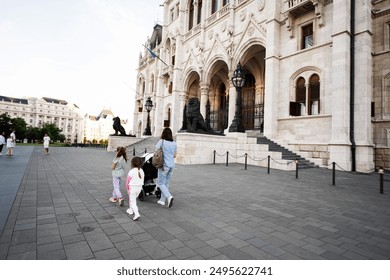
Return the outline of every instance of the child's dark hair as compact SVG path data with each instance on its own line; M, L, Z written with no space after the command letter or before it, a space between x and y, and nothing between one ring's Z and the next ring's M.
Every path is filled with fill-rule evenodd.
M117 150L117 157L119 157L123 156L123 157L127 163L128 158L127 160L127 152L125 147L118 147Z
M135 157L132 158L131 163L131 168L138 168L138 175L140 179L141 177L141 175L139 171L140 170L142 166L142 162L140 157L135 156Z

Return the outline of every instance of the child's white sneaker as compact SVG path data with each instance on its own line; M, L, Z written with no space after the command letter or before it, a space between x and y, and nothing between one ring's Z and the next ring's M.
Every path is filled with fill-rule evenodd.
M140 217L140 215L138 214L136 214L133 219L133 221L135 221L139 219Z
M133 215L134 213L132 209L130 208L129 207L126 211L129 215Z

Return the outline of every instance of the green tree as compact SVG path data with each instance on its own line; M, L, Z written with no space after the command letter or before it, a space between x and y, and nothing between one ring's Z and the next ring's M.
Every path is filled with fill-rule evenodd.
M62 130L52 123L45 123L42 128L41 131L41 139L43 139L45 133L47 133L51 139L51 140L56 142L59 141L64 141L65 137L61 132Z
M10 131L12 127L11 118L9 117L7 113L4 113L0 115L0 132L5 132L6 135L9 135L11 131Z
M23 139L26 137L27 125L27 124L23 118L17 117L16 118L12 118L11 121L12 128L10 129L15 129L15 132L17 139Z
M41 129L37 127L28 126L26 133L26 137L30 143L32 141L36 142L34 141L36 140L40 140L41 138Z

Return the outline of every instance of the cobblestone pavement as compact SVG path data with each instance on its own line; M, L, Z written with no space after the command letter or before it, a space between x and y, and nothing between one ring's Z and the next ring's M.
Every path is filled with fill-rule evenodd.
M72 148L50 148L50 154L45 157L42 147L16 147L14 158L0 158L0 192L1 196L0 219L0 259L105 259L269 259L273 260L286 259L320 259L385 260L390 258L390 184L385 180L385 194L379 194L379 174L354 174L336 171L336 186L331 185L331 171L319 168L300 170L299 179L295 179L295 172L272 170L269 175L265 168L250 166L245 170L243 165L177 165L172 178L171 191L175 199L172 209L157 204L156 196L149 196L142 202L138 202L141 214L139 221L133 221L126 213L128 200L123 208L108 201L112 191L111 163L114 154L103 150ZM123 180L121 192L125 193Z

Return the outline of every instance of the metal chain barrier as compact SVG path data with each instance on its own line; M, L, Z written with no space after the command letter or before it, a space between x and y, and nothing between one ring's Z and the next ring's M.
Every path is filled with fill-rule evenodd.
M281 162L274 159L269 155L265 158L259 159L253 158L246 153L241 156L235 156L230 154L230 156L236 159L240 158L245 157L245 171L247 168L247 161L248 157L253 161L259 162L263 161L267 159L268 160L267 167L267 173L270 174L270 159L277 164L284 165L289 165L295 162L296 166L296 179L298 179L298 175L299 165L303 165L307 168L317 168L316 166L310 165L303 162L299 160L293 160L285 162ZM342 171L353 175L366 176L370 174L368 174L359 172L355 172L349 171L343 168L338 164L334 162L326 166L324 166L328 168L332 165L332 185L336 185L336 166ZM380 176L380 193L383 194L384 192L384 178L385 172L382 167L377 171ZM223 154L218 154L214 149L214 155L213 164L217 163L216 162L216 156L226 156L226 166L228 166L229 151Z

